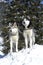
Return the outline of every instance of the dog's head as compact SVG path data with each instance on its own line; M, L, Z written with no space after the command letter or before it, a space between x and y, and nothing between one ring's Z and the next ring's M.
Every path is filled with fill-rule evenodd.
M22 22L22 23L25 27L26 28L29 26L30 22L31 21L25 18L24 19Z
M16 22L10 27L10 32L11 34L15 34L18 30Z

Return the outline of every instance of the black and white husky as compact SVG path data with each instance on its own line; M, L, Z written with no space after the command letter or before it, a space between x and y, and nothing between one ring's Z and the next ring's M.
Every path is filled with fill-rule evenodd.
M23 31L23 35L25 39L26 50L28 47L28 42L30 42L29 45L31 49L35 42L35 36L33 28L28 28L28 27L30 23L30 21L28 19L24 18L24 20L22 22L23 26L24 24L25 30Z

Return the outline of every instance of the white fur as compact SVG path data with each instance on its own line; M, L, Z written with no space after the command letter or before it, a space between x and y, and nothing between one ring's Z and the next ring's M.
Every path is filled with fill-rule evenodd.
M25 44L27 49L28 47L28 43L30 40L29 46L30 44L30 47L31 49L35 42L35 35L33 31L33 29L27 29L29 30L24 30L23 35L25 39Z

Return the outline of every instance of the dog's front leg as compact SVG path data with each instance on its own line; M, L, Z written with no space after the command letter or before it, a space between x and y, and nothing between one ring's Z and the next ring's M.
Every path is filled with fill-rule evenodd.
M13 41L11 37L10 39L10 52L12 55L13 49L12 51L13 45L12 41Z
M25 41L26 48L27 50L28 46L27 36L25 36Z
M16 52L18 52L18 38L16 41Z
M32 36L30 36L30 48L32 48L32 42L33 44L32 40Z

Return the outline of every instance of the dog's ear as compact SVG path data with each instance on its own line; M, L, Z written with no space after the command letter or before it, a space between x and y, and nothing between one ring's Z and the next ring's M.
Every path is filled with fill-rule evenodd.
M16 21L15 23L14 21L13 27L17 27Z
M30 16L27 16L27 19L30 20L31 19Z
M9 23L9 27L13 26L12 25L12 23Z

